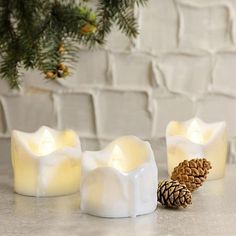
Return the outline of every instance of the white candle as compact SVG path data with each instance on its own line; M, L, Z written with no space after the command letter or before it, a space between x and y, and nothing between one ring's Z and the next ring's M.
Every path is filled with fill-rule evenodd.
M227 141L226 122L206 123L197 118L195 118L188 121L182 122L173 121L168 124L166 132L167 149L168 165L168 171L170 176L175 166L176 167L181 161L188 160L195 158L205 158L211 162L212 168L208 177L208 179L215 179L222 178L224 175L227 155Z
M103 217L134 217L137 215L146 214L152 212L156 209L157 201L156 191L158 182L157 171L157 167L155 161L153 152L149 143L141 140L133 136L126 136L117 139L111 143L103 150L95 152L84 152L82 156L82 170L81 193L81 210L85 213Z
M71 130L60 132L44 126L34 133L27 133L19 131L13 131L11 143L12 161L14 176L14 188L16 193L32 196L54 196L70 194L78 191L80 186L81 150L80 141L76 133Z

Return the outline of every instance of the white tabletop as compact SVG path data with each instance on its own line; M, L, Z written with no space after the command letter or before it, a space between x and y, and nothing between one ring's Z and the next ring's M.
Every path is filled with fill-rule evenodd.
M35 235L54 236L74 236L72 235L91 236L99 235L106 236L112 236L116 235L123 236L131 236L136 235L140 236L161 235L236 235L236 165L228 165L225 178L220 180L206 182L203 187L193 194L193 203L189 208L178 210L172 210L164 208L159 205L157 211L151 214L135 218L113 219L105 219L82 214L79 209L80 200L78 194L68 196L53 198L42 198L26 197L13 193L11 168L8 163L3 162L0 166L0 235L7 236L19 235L30 236ZM159 178L165 177L167 169L163 166L159 168Z

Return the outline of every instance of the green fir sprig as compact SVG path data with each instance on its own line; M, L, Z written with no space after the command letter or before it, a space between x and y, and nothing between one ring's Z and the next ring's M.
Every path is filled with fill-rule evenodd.
M96 45L101 45L105 43L106 36L110 33L113 25L117 25L120 30L130 38L135 38L138 34L137 23L134 12L136 7L146 4L148 0L97 0L95 11L86 6L89 0L83 0L78 3L73 0L0 0L0 75L1 79L7 80L11 88L19 88L21 80L20 68L29 69L37 69L44 73L46 79L66 78L69 74L69 70L68 65L75 61L78 50L78 45L84 45L88 47L92 47Z

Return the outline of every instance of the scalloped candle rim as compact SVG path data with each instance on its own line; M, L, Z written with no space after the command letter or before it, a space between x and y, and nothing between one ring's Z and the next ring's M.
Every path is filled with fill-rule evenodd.
M75 132L71 130L59 131L43 126L37 131L33 133L27 133L19 131L13 131L12 134L11 150L12 154L12 163L14 175L14 187L16 192L24 195L35 196L56 196L69 194L77 192L80 186L81 170L81 147L79 138Z
M156 209L157 201L156 197L157 179L157 169L152 149L149 143L141 140L134 136L125 136L115 140L104 149L96 152L84 152L82 156L81 208L83 212L102 217L126 217L139 215L149 213Z
M224 121L211 123L206 123L201 120L197 118L192 119L187 121L182 122L172 121L168 124L166 131L167 152L168 168L169 176L175 167L181 162L187 159L188 160L195 158L205 158L211 162L212 168L209 174L208 179L216 179L220 178L224 176L227 154L228 143L227 136L226 124Z
M193 144L201 145L202 146L206 146L217 138L218 134L226 129L226 122L223 121L211 123L204 122L198 118L193 119L182 122L174 121L169 122L166 129L166 137L174 142L178 142L178 140L185 140L186 143L189 142ZM198 132L202 134L204 143L198 143L193 140L190 138L188 133L191 133L191 125L192 125L194 121L196 125L195 128Z
M46 126L43 126L35 132L28 133L16 130L13 130L11 136L13 141L16 141L26 149L24 150L33 156L31 157L39 158L47 156L56 153L68 151L72 153L79 148L81 153L81 148L80 141L77 135L73 130L57 131L53 129ZM41 149L47 149L44 153Z

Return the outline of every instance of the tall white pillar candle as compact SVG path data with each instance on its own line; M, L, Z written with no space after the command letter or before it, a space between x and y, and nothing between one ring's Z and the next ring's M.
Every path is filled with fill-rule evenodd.
M82 158L81 206L83 212L97 216L106 217L134 217L138 215L146 214L152 212L156 209L157 201L156 191L158 182L157 171L157 167L155 161L153 152L149 143L141 140L133 136L126 136L117 139L111 143L103 150L95 152L84 152Z
M14 177L14 186L15 192L25 195L42 197L63 195L74 193L78 191L80 186L81 148L79 138L75 132L71 130L60 132L44 126L34 133L27 133L19 131L13 131L11 142L12 162Z
M195 158L205 158L211 162L212 168L209 174L208 179L215 179L222 178L224 175L227 156L227 141L226 122L206 123L197 118L192 119L184 122L171 121L168 125L166 131L167 152L168 166L168 171L170 176L175 166L176 167L181 161L188 160Z

